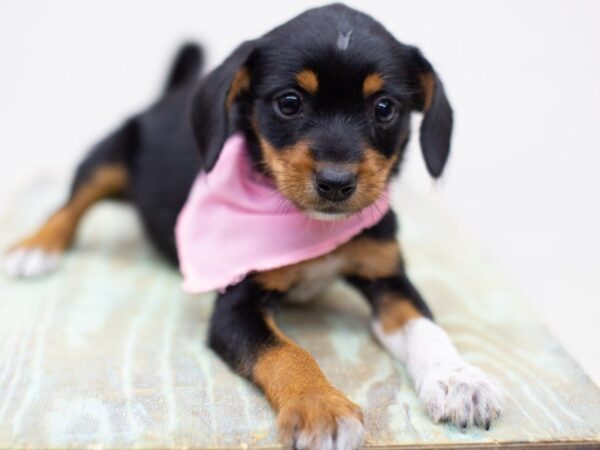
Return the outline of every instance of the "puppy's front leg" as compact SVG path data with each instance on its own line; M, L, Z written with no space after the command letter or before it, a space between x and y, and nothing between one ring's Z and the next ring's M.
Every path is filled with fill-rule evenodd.
M278 424L281 436L285 443L297 449L324 450L354 450L361 446L364 433L361 410L329 383L313 358L278 329L271 314L271 305L281 299L283 294L265 290L251 280L247 279L229 289L217 299L215 309L211 320L210 345L232 368L261 388L278 415Z
M373 331L383 346L394 356L405 363L409 373L413 380L420 399L431 418L436 422L449 421L464 428L473 424L489 429L491 421L499 416L502 391L498 383L479 369L465 362L460 356L445 331L433 322L431 312L401 268L393 277L371 280L359 277L349 277L349 281L365 294L373 309Z

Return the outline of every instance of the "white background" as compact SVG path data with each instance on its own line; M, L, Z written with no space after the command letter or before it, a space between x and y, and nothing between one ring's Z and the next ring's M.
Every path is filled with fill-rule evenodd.
M375 16L402 41L418 45L437 68L446 85L457 118L451 163L442 181L433 185L426 175L417 145L411 145L403 180L412 189L441 199L468 230L477 237L528 297L546 324L598 383L600 379L600 299L598 283L600 276L600 113L600 1L383 1L347 2ZM255 37L317 2L309 1L164 1L128 0L95 2L0 0L0 213L9 194L41 170L56 172L65 178L86 147L124 117L147 104L159 90L174 49L184 39L199 40L207 45L209 66L214 66L243 39Z

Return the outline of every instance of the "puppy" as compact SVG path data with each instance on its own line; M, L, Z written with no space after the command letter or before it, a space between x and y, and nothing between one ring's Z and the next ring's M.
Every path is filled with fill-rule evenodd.
M9 250L6 269L15 276L30 277L54 269L71 243L81 216L99 200L122 197L136 206L151 242L174 263L180 263L188 291L219 290L210 326L209 346L235 370L262 390L277 413L282 441L299 449L353 449L361 446L364 434L361 409L330 384L312 357L287 337L276 325L272 310L285 299L312 297L339 276L359 290L372 308L374 334L386 350L405 363L422 403L434 422L447 421L464 428L473 424L487 429L500 412L500 391L496 382L461 358L445 332L433 321L431 312L407 276L397 239L396 217L387 204L387 186L398 174L410 132L411 113L423 112L419 143L430 175L440 177L449 154L453 117L441 80L417 48L401 44L373 18L338 3L306 12L257 39L243 43L217 69L200 79L202 56L199 47L189 44L180 51L160 99L98 143L78 167L69 200L34 234Z

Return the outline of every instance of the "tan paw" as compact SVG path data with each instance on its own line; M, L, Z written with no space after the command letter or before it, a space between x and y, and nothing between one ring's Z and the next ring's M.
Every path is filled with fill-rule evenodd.
M359 407L334 388L328 388L324 390L306 392L286 401L285 405L279 410L278 423L281 437L285 444L298 450L355 450L361 448L365 432L363 424L362 412Z

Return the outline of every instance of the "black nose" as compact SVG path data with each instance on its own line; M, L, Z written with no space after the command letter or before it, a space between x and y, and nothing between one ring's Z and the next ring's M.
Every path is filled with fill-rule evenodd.
M341 201L350 197L354 192L356 188L356 177L353 173L342 170L328 168L318 171L315 176L315 183L317 191L322 198L332 201Z

